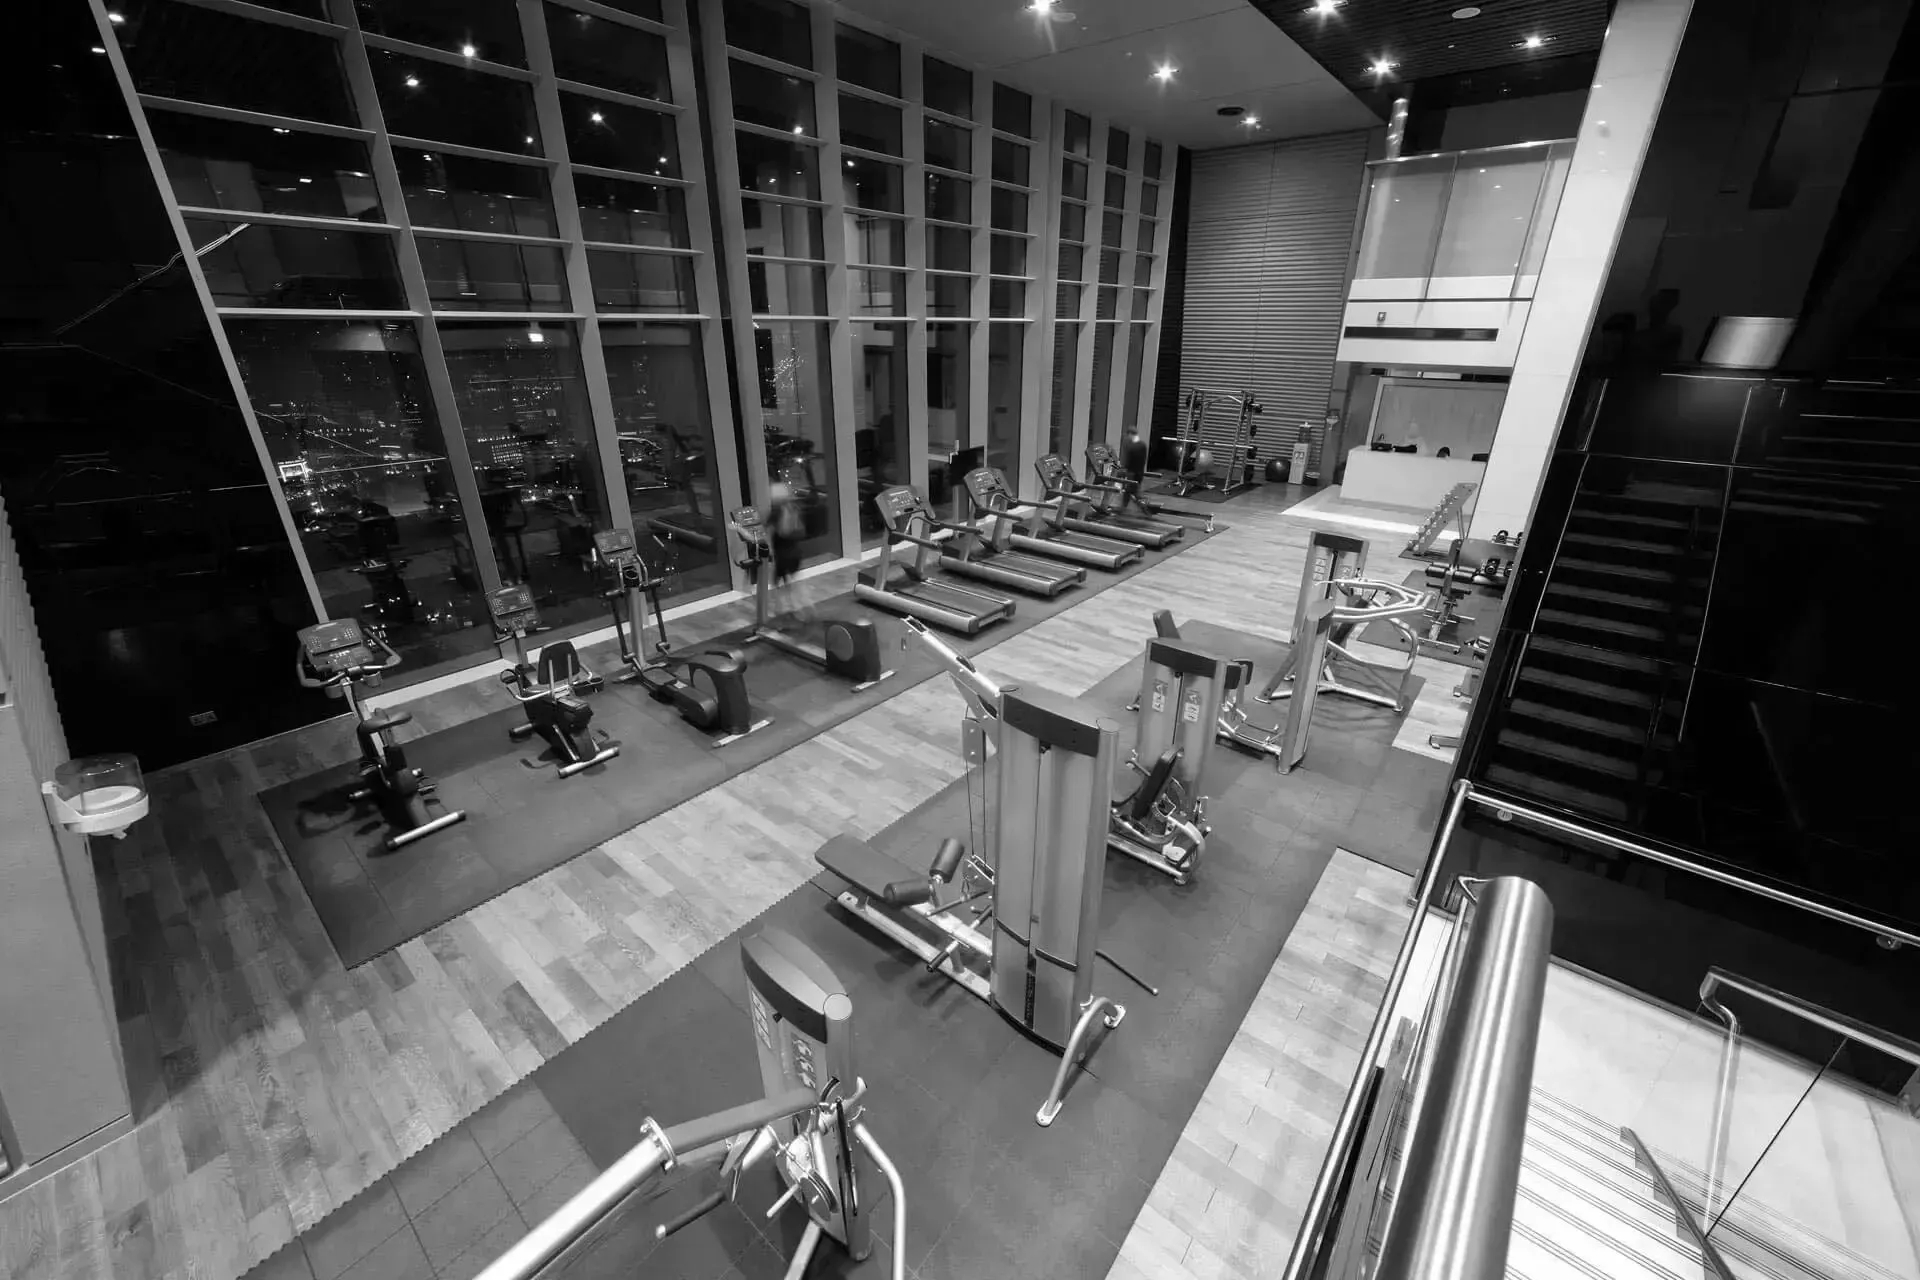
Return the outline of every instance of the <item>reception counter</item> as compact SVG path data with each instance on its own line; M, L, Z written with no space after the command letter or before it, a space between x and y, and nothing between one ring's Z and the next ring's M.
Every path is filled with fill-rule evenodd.
M1464 482L1480 485L1487 463L1428 455L1380 452L1362 446L1349 451L1340 492L1345 499L1426 510L1435 507L1453 485ZM1478 494L1477 489L1464 508L1470 514Z

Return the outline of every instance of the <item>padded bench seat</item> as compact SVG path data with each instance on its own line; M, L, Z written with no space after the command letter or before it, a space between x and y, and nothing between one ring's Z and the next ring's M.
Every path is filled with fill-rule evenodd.
M816 861L868 897L884 898L887 886L926 881L926 872L916 870L854 836L842 834L832 838L816 852Z

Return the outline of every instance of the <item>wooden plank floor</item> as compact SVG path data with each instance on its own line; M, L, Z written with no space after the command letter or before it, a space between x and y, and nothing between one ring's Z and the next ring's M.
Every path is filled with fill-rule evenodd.
M261 790L353 756L350 723L340 719L154 776L154 817L123 840L95 845L117 1010L138 1126L136 1132L0 1205L0 1274L18 1280L47 1277L236 1277L811 875L813 849L834 832L876 833L957 777L958 697L940 680L908 691L354 971L342 969L254 797ZM1306 528L1279 518L1284 495L1263 488L1215 509L1228 531L987 651L982 665L1001 676L1079 694L1140 651L1154 608L1285 638L1305 556ZM498 709L499 689L487 680L409 703L420 733ZM1445 724L1457 670L1422 658L1424 717ZM677 638L696 639L743 623L748 607L736 602L675 626ZM816 598L846 589L845 569L802 584Z

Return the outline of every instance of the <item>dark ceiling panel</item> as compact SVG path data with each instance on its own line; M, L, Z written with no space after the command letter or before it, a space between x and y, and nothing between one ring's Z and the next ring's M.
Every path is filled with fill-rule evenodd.
M1372 102L1378 90L1400 84L1594 54L1602 44L1612 0L1481 0L1479 15L1461 21L1450 16L1473 0L1343 0L1331 14L1321 14L1312 0L1252 0L1262 12L1344 84ZM1377 77L1370 68L1381 57L1397 65L1385 78ZM1544 42L1535 50L1525 47L1529 36L1540 36Z

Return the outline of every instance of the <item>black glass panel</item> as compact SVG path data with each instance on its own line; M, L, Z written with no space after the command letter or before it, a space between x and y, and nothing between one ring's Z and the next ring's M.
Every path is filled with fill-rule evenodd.
M911 482L906 325L855 323L851 330L852 352L856 365L854 419L855 465L861 489L860 520L862 543L872 545L885 535L885 525L872 499L882 488Z
M191 219L186 222L216 306L397 310L406 309L405 296L397 271L392 232L370 232Z
M1065 122L1063 136L1063 151L1067 154L1085 158L1091 156L1091 122L1089 118L1069 109L1065 114Z
M1023 281L1005 280L990 280L989 285L989 315L993 317L1020 317L1025 315L1025 301L1026 285Z
M902 115L899 108L855 95L842 93L840 97L840 126L842 142L852 146L893 155L904 154Z
M369 33L504 64L525 67L526 61L517 11L513 0L354 0L361 28Z
M357 124L341 61L338 42L332 38L168 0L122 0L114 6L127 20L115 27L133 82L142 93L345 125Z
M927 268L937 270L966 271L972 270L971 251L973 233L967 229L931 226L927 230Z
M1102 250L1099 256L1098 278L1101 284L1118 284L1120 275L1120 253L1115 250Z
M1134 321L1149 319L1150 293L1137 289L1132 294L1131 314Z
M970 394L969 355L972 326L963 324L928 324L926 332L928 444L930 454L948 455L963 447L968 430ZM949 493L937 491L929 495L934 503L942 505L951 498Z
M182 205L381 221L381 211L366 145L354 140L149 109L148 120L177 200Z
M1024 137L1032 137L1032 97L1026 93L996 82L993 87L993 127L998 130Z
M557 77L660 101L671 101L672 94L666 44L663 37L586 13L549 4L547 10L549 39Z
M742 187L750 191L817 200L820 196L817 148L803 144L785 142L759 134L736 130L737 150Z
M760 419L770 484L780 484L782 495L798 504L804 527L801 549L805 556L840 554L838 502L835 493L837 431L830 376L828 324L815 321L764 321L754 328L755 354L760 396Z
M1146 216L1155 216L1158 211L1159 184L1151 182L1143 182L1141 188L1141 213Z
M1084 269L1085 249L1079 245L1062 244L1059 249L1058 279L1077 282L1084 278Z
M423 234L416 237L432 305L435 311L539 312L568 310L563 254L559 247L439 237Z
M852 207L897 212L904 212L904 180L902 167L861 157L847 157L843 162L844 200Z
M805 6L785 0L723 0L727 44L804 68L812 68L811 21L809 11Z
M1145 287L1150 285L1154 258L1143 254L1136 257L1133 283L1137 287Z
M600 328L624 482L637 534L657 536L676 549L675 572L663 590L683 594L723 586L729 581L728 545L725 535L700 337L695 325L664 323L620 323L601 321ZM703 553L696 544L703 539L712 545Z
M971 314L972 277L929 274L926 279L928 314L940 316L967 316Z
M904 315L906 310L906 273L901 271L881 270L853 270L852 275L852 307L855 314L878 316Z
M1029 182L1031 148L1004 138L995 138L992 143L991 164L992 177L997 181L1006 182L1024 186Z
M813 83L751 63L731 59L730 68L734 117L738 120L798 135L817 136Z
M1125 174L1109 170L1105 178L1104 204L1109 208L1124 209L1127 180Z
M241 320L229 320L224 326L328 616L361 618L385 627L387 640L411 663L421 665L491 650L492 640L469 536L413 324L406 321Z
M926 174L926 217L957 222L970 222L972 217L971 200L971 184L969 180L931 172Z
M905 266L905 220L879 217L850 212L845 215L850 259L854 263L888 266Z
M931 56L923 58L923 95L926 106L947 114L969 119L973 118L973 73Z
M1062 196L1081 201L1087 199L1088 181L1088 168L1086 164L1065 157L1062 163Z
M894 41L842 23L836 27L836 63L838 76L841 80L896 97L901 93L901 47Z
M585 240L669 247L690 247L684 195L680 189L576 173L573 180Z
M1101 242L1103 246L1117 248L1122 245L1124 222L1124 215L1117 212L1105 212L1102 218L1102 231Z
M666 177L680 177L678 145L672 116L638 107L562 93L560 103L570 157L576 163Z
M993 235L990 240L990 270L992 274L1009 275L1026 275L1028 267L1028 242L1023 236Z
M1147 141L1144 147L1143 171L1147 176L1157 178L1162 174L1163 162L1161 145L1153 141Z
M1156 234L1157 224L1151 222L1141 221L1138 226L1136 241L1136 249L1143 253L1151 253L1155 251L1156 245Z
M590 250L587 254L596 310L604 312L666 312L689 313L697 311L692 259L684 256Z
M965 172L971 171L971 130L929 117L924 123L925 159L927 163Z
M546 172L540 167L397 147L393 149L410 219L416 226L449 228L551 237L557 234Z
M988 394L987 463L1011 477L1017 473L1022 420L1024 350L1029 326L1017 324L994 324L988 326Z
M818 208L742 197L741 203L745 230L746 253L812 259L825 259L822 213Z
M1120 291L1117 287L1101 285L1097 290L1095 319L1108 320L1118 318L1118 295Z
M1079 315L1083 290L1083 286L1078 284L1062 283L1056 286L1055 312L1057 317L1068 319L1076 319Z
M1116 442L1109 424L1111 400L1111 389L1114 341L1120 326L1108 324L1095 326L1093 353L1089 384L1089 415L1088 440Z
M752 258L747 264L751 306L756 315L827 315L826 268L799 264L771 262Z
M1055 324L1052 364L1050 408L1048 422L1048 452L1058 452L1071 437L1078 392L1078 355L1080 322ZM1072 315L1072 311L1063 310L1062 314ZM1070 286L1061 286L1063 292Z
M1029 224L1029 196L1025 193L995 186L990 192L990 224L996 229L1026 232Z
M1108 166L1124 170L1128 167L1130 152L1130 138L1126 131L1118 128L1109 127L1108 146L1105 161Z
M663 9L660 0L599 0L599 2L622 12L664 23Z
M372 48L369 58L385 121L392 134L512 153L541 154L531 88L527 84L490 74Z
M1061 208L1060 237L1061 241L1084 242L1085 236L1086 206L1071 202L1063 202Z

